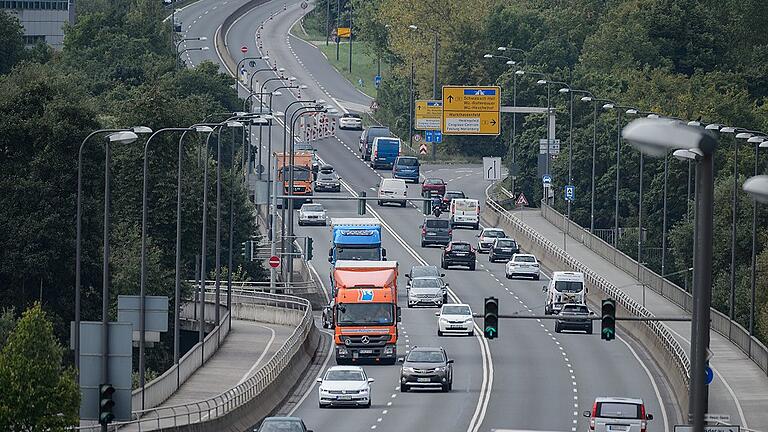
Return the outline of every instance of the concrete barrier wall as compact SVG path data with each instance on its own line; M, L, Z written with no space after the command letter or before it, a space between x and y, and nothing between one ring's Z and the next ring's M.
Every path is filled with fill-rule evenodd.
M564 252L531 230L512 215L499 206L490 202L485 207L481 216L489 225L502 227L517 240L521 248L534 254L550 269L579 271L585 273L585 280L588 290L587 301L594 308L599 309L602 298L612 297L617 299L617 315L645 316L650 314L628 298L616 295L615 288L593 272L574 264ZM668 334L662 333L658 324L639 322L620 322L619 327L636 340L648 351L663 373L673 392L679 410L678 414L682 419L683 413L688 413L688 385L687 358L681 346Z
M625 272L636 277L639 281L687 312L691 313L693 305L692 295L682 288L643 265L638 266L638 262L577 224L564 218L562 214L542 202L541 207L541 213L550 223L567 232L569 236L583 244L606 260ZM711 328L725 337L740 349L768 375L768 348L754 337L749 335L747 330L724 314L712 307L711 312Z

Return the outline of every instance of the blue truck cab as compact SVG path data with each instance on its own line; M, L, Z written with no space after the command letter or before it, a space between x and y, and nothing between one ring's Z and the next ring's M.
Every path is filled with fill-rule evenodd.
M386 249L382 248L381 235L381 225L379 220L375 218L333 218L331 222L332 236L332 243L329 252L328 261L333 265L339 260L373 261L386 259Z
M413 156L398 156L393 165L393 170L392 172L393 178L402 179L415 183L419 183L420 175L419 171L420 167L420 163L418 158Z
M389 168L393 167L395 161L400 154L401 142L399 138L389 137L376 137L373 142L370 161L370 166L375 169L380 167L385 168Z

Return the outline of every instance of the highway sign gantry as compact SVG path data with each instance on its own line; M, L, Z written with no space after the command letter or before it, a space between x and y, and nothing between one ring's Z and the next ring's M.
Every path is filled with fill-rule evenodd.
M443 103L442 101L434 100L417 100L415 104L415 122L414 129L419 130L439 130L442 119Z
M441 129L443 134L454 135L500 135L500 105L501 89L497 86L476 86L472 87L458 86L443 86L442 99L443 110L442 115Z

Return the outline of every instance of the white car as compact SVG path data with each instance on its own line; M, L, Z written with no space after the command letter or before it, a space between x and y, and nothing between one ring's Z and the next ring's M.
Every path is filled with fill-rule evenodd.
M362 120L359 114L351 113L344 113L339 119L339 129L347 129L362 130L363 128Z
M299 211L299 218L298 222L300 226L307 225L326 225L327 217L326 211L322 205L323 204L311 203L304 203Z
M437 332L438 336L442 336L447 333L459 333L466 334L470 336L474 335L474 320L472 316L471 307L467 304L446 304L442 306L441 311L434 314L438 317L438 328Z
M480 253L485 253L489 252L494 242L498 238L506 238L507 236L503 229L499 228L484 228L478 236L479 240L478 241L477 251Z
M333 366L327 370L322 378L317 378L317 382L320 383L318 392L319 396L319 407L322 408L332 406L350 405L367 407L371 407L371 391L370 384L374 382L374 378L368 378L364 370L358 366Z
M592 411L584 411L583 416L589 418L589 427L590 431L599 432L605 432L621 430L627 432L643 432L647 430L647 422L653 419L653 415L646 412L645 406L642 399L617 397L597 397L592 406Z
M506 263L505 272L507 279L511 279L515 276L531 277L535 280L540 280L540 266L539 262L535 256L530 254L514 254L510 260Z

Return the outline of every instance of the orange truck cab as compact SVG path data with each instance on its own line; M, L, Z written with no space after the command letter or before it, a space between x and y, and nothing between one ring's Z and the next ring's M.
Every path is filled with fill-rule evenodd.
M302 202L311 202L313 193L312 154L307 152L294 152L293 169L294 189L292 195L297 196L304 197L304 199L296 199L294 203L294 208L299 208ZM290 153L275 153L278 175L278 181L283 183L283 195L291 195L290 186Z
M364 360L382 363L395 364L397 357L396 346L398 335L397 324L400 320L400 309L397 305L397 285L398 267L396 261L349 261L341 260L336 263L333 274L335 290L333 313L335 352L337 364L352 363Z

